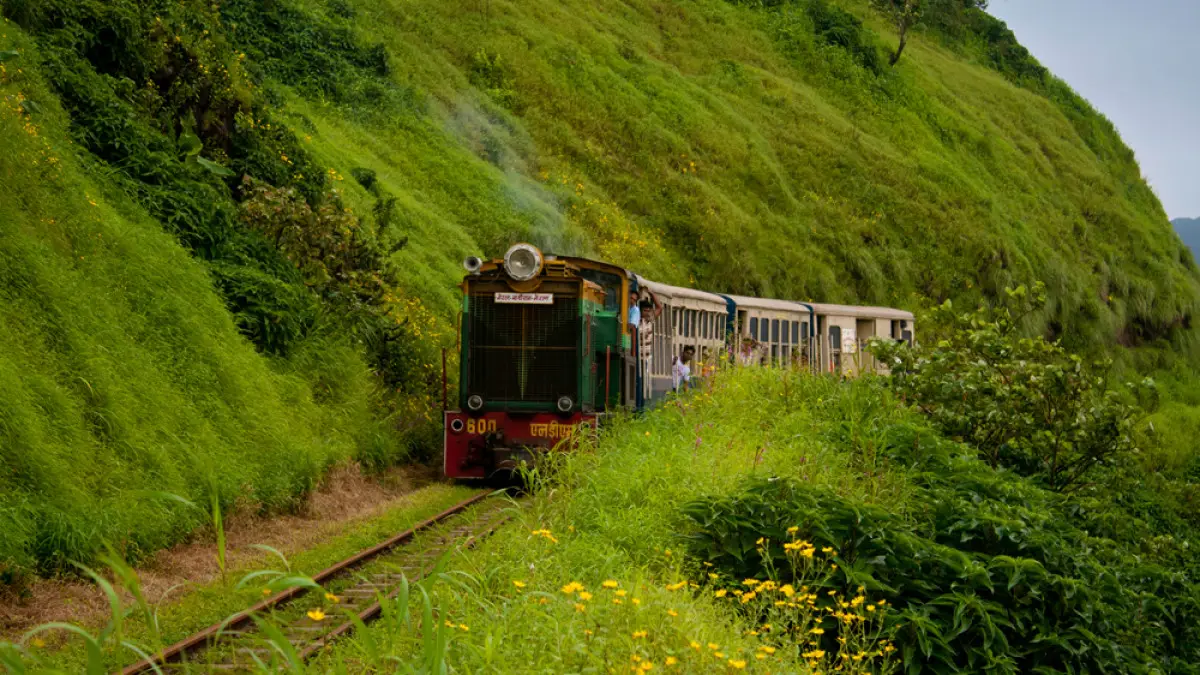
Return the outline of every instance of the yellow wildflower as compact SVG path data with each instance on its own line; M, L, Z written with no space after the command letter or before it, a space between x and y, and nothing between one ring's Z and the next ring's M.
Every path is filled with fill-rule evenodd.
M672 617L676 617L678 616L678 612L672 609L667 609L667 614Z
M31 646L38 649L46 647L46 642L42 638L38 637L33 637L30 641Z
M513 580L512 582L515 587L520 588L525 588L526 584L523 582L519 580Z
M617 588L619 584L614 580L607 580L602 583L603 588L613 589Z
M714 595L718 598L722 598L726 596L727 594L727 590L725 589L720 589L716 591L715 591Z
M641 602L639 598L635 597L631 599L631 602L635 605L640 605Z
M696 650L700 650L701 646L700 643L699 643L695 641L691 641L689 646L693 649Z
M315 609L307 611L307 616L312 620L318 622L324 620L326 617L325 613L320 609Z
M678 662L677 657L670 656L666 658L665 663L666 666L675 666Z
M710 650L715 650L719 649L719 645L715 643L708 643L707 646Z
M821 628L817 627L810 630L809 633L815 635L823 635L825 631Z
M582 613L586 611L586 606L582 604L578 603L577 602L574 606L576 612Z
M648 633L646 630L640 630L632 633L632 637L635 639L643 638L647 637Z
M585 587L579 582L572 581L564 586L560 589L562 593L567 594L572 594L581 591L583 591Z
M823 650L817 649L802 654L802 657L806 659L820 659L824 657L825 653Z
M618 590L614 593L619 597L623 597L627 595L626 591L622 589L623 590Z
M788 528L787 529L787 533L791 534L795 534L799 531L799 527L797 526L792 526Z
M746 660L730 660L729 665L735 669L741 670L746 667Z
M326 600L332 603L336 603L340 602L340 598L333 593L325 592L324 596Z

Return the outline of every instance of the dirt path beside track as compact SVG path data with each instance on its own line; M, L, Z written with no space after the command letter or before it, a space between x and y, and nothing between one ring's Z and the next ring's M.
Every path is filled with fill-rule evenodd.
M234 513L226 521L227 551L227 569L235 570L271 556L251 545L263 544L276 548L287 557L343 532L347 527L404 504L417 489L436 481L436 472L421 467L401 467L378 477L367 477L355 466L343 466L332 471L313 494L301 514L264 517ZM18 597L0 595L0 640L15 640L32 627L51 621L64 621L88 627L103 626L111 616L111 610L102 592L94 585L75 578L37 580ZM212 535L208 535L160 552L137 569L145 597L153 605L186 592L190 586L200 585L215 579L220 573L216 560L216 548Z

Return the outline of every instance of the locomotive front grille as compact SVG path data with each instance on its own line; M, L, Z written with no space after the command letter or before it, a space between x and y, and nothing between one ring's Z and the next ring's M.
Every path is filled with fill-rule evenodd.
M468 393L480 395L486 401L553 404L561 394L575 395L578 388L579 299L556 294L552 305L495 303L493 293L481 293L470 297L468 324L469 336Z

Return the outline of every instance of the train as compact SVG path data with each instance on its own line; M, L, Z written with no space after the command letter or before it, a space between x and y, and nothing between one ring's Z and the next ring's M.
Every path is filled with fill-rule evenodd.
M913 343L916 324L912 313L901 309L804 302L717 293L659 283L614 264L579 257L549 255L528 243L517 243L498 259L467 258L462 290L458 408L445 410L444 472L450 479L492 479L510 474L524 462L534 464L539 454L598 426L605 415L617 410L644 411L671 395L680 386L681 358L699 376L717 363L798 368L850 377L866 372L886 372L886 367L861 348L873 337Z

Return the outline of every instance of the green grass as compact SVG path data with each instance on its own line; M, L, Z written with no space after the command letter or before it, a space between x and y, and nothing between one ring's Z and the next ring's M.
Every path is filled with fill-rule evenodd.
M277 363L264 358L239 334L206 269L112 185L65 138L66 119L39 77L16 70L29 63L26 53L0 82L0 172L7 194L0 202L0 349L0 466L0 574L9 582L31 568L47 573L72 569L72 562L87 562L106 540L132 560L179 540L208 520L203 512L149 493L166 491L197 501L269 511L296 508L330 465L357 455L357 448L375 428L368 403L373 384L356 350L329 339L317 355ZM16 110L15 96L41 102L33 118ZM10 29L5 46L30 47ZM333 385L313 392L322 379Z
M755 369L722 376L713 390L610 427L593 450L564 456L512 525L476 550L457 557L430 591L439 624L452 622L443 659L452 668L468 672L580 672L637 666L634 656L662 668L670 656L684 672L723 672L731 659L748 661L747 672L805 672L808 660L801 655L819 647L835 662L837 621L827 614L778 607L778 590L744 603L714 589L744 588L743 576L791 581L779 545L797 537L834 547L793 583L850 597L865 585L867 602L879 613L887 599L888 630L900 656L922 663L945 662L948 672L977 672L986 666L1018 673L1023 665L1088 664L1091 670L1153 664L1167 672L1190 672L1189 660L1200 645L1192 623L1200 596L1195 555L1189 552L1195 529L1173 532L1126 505L1119 479L1107 478L1074 496L1062 497L1011 473L989 469L968 447L940 438L877 381L848 382ZM392 656L414 665L421 660L426 636L416 615L408 630L381 624L322 658L315 671ZM762 644L777 648L769 660L754 657ZM765 566L757 549L771 550L777 566ZM795 621L802 636L779 633ZM720 662L706 646L712 642L726 658ZM756 491L769 491L768 502L754 501ZM824 626L824 638L808 633L813 625ZM617 581L624 597L602 584Z
M172 644L204 628L217 623L262 599L261 589L267 582L242 584L241 580L249 573L265 569L284 571L283 563L267 551L252 560L247 560L230 570L225 580L218 579L203 585L178 588L165 598L146 598L151 614L158 621L158 632L136 615L124 625L126 639L149 650ZM339 535L310 548L293 554L286 560L292 574L312 576L331 565L392 536L468 498L474 491L469 488L437 485L417 491L382 514L351 526ZM86 657L84 645L67 634L57 634L52 639L48 635L46 651L41 653L46 666L69 672L82 670ZM127 651L108 661L109 668L126 665L134 660L133 654ZM87 626L88 630L97 631L99 626ZM318 597L310 601L325 603Z

